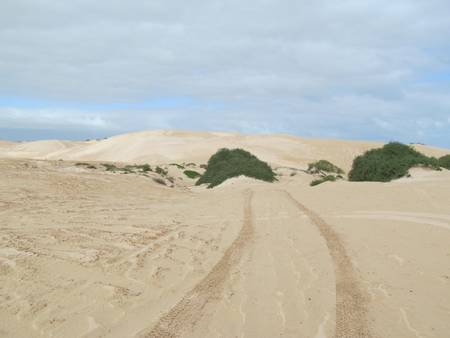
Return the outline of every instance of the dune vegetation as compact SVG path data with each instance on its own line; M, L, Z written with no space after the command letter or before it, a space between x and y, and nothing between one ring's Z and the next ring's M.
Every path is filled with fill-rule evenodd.
M450 154L448 155L446 155L439 158L438 162L440 167L450 170Z
M335 181L343 178L344 171L343 170L327 160L321 160L308 164L307 173L314 175L319 175L319 178L314 180L310 183L310 186L315 186L328 181Z
M439 162L436 158L427 156L419 152L412 147L398 142L392 142L383 146L382 148L372 149L359 156L354 159L351 171L349 173L349 181L370 181L387 182L402 177L407 176L410 168L419 166L431 168L436 170L440 170Z
M201 176L201 174L196 171L192 170L185 170L183 173L189 178L193 179L197 178Z
M332 181L333 182L337 180L338 178L338 176L332 175L327 175L317 179L313 180L310 184L310 186L315 186L328 181Z
M241 176L241 175L269 182L272 182L276 180L276 175L272 169L267 163L260 160L249 152L242 149L224 149L219 150L209 159L206 170L202 177L197 181L196 185L204 184L208 184L208 188L215 187L230 178Z
M307 172L311 174L321 174L328 173L339 174L343 174L344 172L343 170L332 163L326 160L320 160L315 162L308 164L308 167Z

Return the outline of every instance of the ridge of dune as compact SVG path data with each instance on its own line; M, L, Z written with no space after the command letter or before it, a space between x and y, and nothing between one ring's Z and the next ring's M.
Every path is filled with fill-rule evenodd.
M51 140L16 143L0 145L0 157L9 158L20 158L64 160L135 162L167 163L176 161L189 162L206 162L211 155L220 148L243 148L274 165L283 166L292 166L305 165L310 162L322 158L327 159L348 170L354 157L369 149L383 146L381 142L305 138L286 134L263 134L247 135L239 133L171 130L152 130L127 133L96 141L71 141ZM421 145L413 145L420 151L431 156L441 156L449 152L439 148Z

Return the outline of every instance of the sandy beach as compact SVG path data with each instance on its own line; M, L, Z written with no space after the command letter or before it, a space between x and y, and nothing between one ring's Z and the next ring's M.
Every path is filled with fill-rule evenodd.
M386 183L337 181L310 187L311 176L303 171L312 160L327 159L348 171L355 156L383 144L373 142L308 139L285 135L244 135L229 133L150 131L116 136L103 140L75 141L0 142L0 337L300 337L323 338L340 337L448 337L450 329L450 170L436 171L413 168L410 177ZM198 186L173 164L189 164L198 171L213 153L221 147L244 148L270 164L280 176L276 183L267 183L241 177L229 180L213 189ZM173 179L160 184L152 176L108 172L102 165L106 162L120 165L144 163L165 168ZM450 150L417 145L416 149L430 156L442 156ZM88 168L79 162L86 162L94 168Z

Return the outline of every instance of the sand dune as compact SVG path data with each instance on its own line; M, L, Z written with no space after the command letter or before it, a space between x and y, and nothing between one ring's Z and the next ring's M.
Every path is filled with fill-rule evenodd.
M310 187L311 176L288 168L279 168L280 180L272 184L241 177L230 180L214 189L197 188L176 166L166 166L174 180L166 186L157 183L149 176L106 172L98 161L166 163L189 162L202 163L219 147L244 147L277 166L302 168L312 159L326 158L348 170L353 156L380 144L368 142L313 140L284 135L256 136L222 133L158 132L126 134L104 140L84 142L46 141L0 145L0 241L0 337L312 337L446 337L450 331L450 171L412 170L412 177L388 183L355 183L342 181ZM437 156L449 151L421 146L420 151ZM91 160L96 169L75 165L78 160Z
M77 142L63 141L41 141L13 144L8 147L0 147L0 157L64 160L93 161L105 161L166 163L173 162L194 162L201 163L206 162L210 155L220 148L227 147L240 147L248 150L269 162L277 165L292 166L305 165L313 160L326 158L348 170L354 157L368 149L381 146L381 143L354 141L309 139L285 135L245 135L233 133L168 131L145 131L121 135L98 141ZM444 155L444 150L430 147L418 146L419 150L431 155Z

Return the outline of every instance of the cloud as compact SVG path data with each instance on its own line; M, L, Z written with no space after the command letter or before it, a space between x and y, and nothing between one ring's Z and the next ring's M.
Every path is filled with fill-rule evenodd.
M0 95L58 101L51 107L20 107L3 105L0 115L3 125L24 125L11 108L21 109L21 114L38 124L72 128L92 127L117 132L143 128L170 127L194 129L231 129L245 131L283 131L319 136L388 139L401 137L405 142L417 138L414 121L423 118L433 121L420 133L424 141L449 146L448 105L450 90L448 76L427 76L427 74L450 74L450 21L448 17L450 2L443 0L403 0L393 1L325 0L319 1L293 0L205 1L155 0L105 1L18 0L1 2L0 7ZM140 107L139 103L162 98L186 97L191 100L175 107ZM129 107L98 109L98 105L107 106L118 102L125 103ZM86 102L84 107L74 107L73 102ZM405 123L412 127L404 131Z

